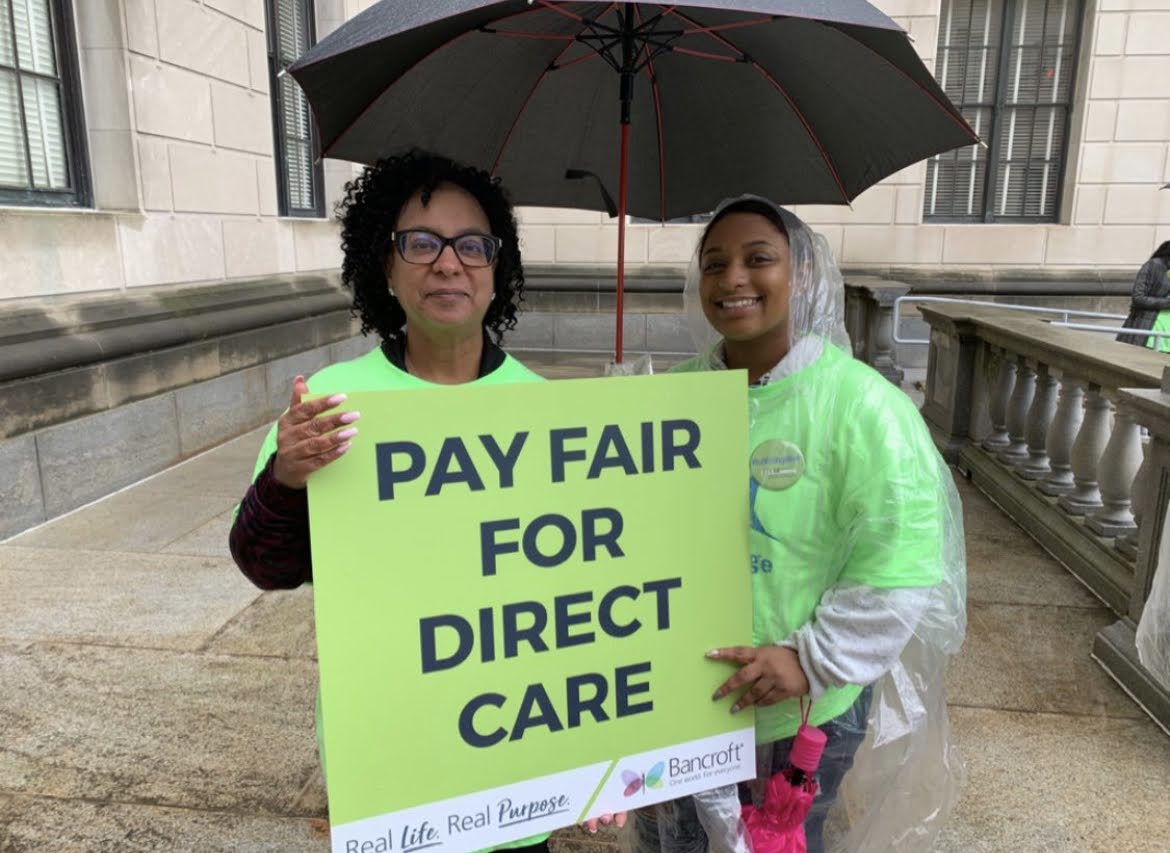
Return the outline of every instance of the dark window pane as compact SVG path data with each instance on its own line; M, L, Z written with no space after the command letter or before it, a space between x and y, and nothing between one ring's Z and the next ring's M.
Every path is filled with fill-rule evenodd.
M1018 218L1054 219L1066 153L1065 130L1074 81L1077 26L1083 12L1080 0L942 0L936 73L940 83L990 149L973 146L928 160L924 205L924 218Z
M51 9L49 0L9 0L14 18L19 67L24 70L55 77L57 71L53 38Z
M270 66L275 82L272 88L276 115L275 130L277 137L278 165L283 213L295 215L322 215L323 207L320 197L320 166L313 158L313 131L311 115L306 98L294 78L283 72L313 43L312 20L309 0L269 0L269 19L273 28L271 43Z
M33 173L33 188L61 190L69 188L64 135L58 86L55 82L27 77L22 80L25 121L29 139L29 150Z
M84 151L71 24L69 0L0 0L0 203L31 204L83 204L88 191L75 163Z
M0 186L25 188L29 186L25 145L22 127L17 77L13 72L0 71ZM0 6L0 13L6 11Z

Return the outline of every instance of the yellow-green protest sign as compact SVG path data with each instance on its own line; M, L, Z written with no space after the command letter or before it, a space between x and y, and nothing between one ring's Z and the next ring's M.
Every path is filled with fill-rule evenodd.
M712 690L729 674L726 665L704 659L708 649L750 642L746 383L740 371L350 394L345 408L363 413L351 452L313 476L309 495L327 782L334 852L355 853L476 850L542 833L600 814L637 807L751 777L754 773L754 718L711 701Z

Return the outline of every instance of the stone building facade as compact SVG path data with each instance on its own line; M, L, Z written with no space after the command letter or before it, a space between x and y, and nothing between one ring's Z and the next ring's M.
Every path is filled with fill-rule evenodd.
M334 227L326 217L353 167L326 160L315 215L290 216L279 191L281 164L291 159L273 133L271 45L281 17L311 5L303 0L1 0L0 11L47 9L56 19L57 80L76 74L76 84L59 87L74 113L72 164L83 191L64 204L30 187L23 201L0 191L1 299L68 295L335 269L338 257ZM937 217L926 212L930 163L917 164L870 189L849 208L809 207L799 211L823 231L848 267L951 269L992 267L1033 272L1092 267L1132 270L1170 230L1170 166L1170 0L882 0L877 4L909 31L919 52L938 76L947 50L950 73L964 60L970 77L979 63L985 12L1008 45L1047 38L1047 50L1064 46L1064 57L1040 56L1036 73L1060 76L1066 129L1041 156L1051 173L1050 208L1037 216ZM525 256L531 264L613 264L617 228L600 213L532 209L523 212ZM687 260L696 227L633 223L626 250L631 264L677 264ZM314 0L310 18L293 22L318 39L369 4L366 0ZM33 77L0 54L0 84L20 76L26 86ZM1011 106L1015 69L1009 56L999 107ZM995 101L995 92L967 92L972 102ZM9 128L0 145L13 145L20 128ZM1048 17L1048 31L1037 36L1034 22ZM1022 61L1026 78L1033 56ZM14 110L0 124L17 121Z
M0 0L0 471L0 537L59 514L271 419L285 404L291 377L361 349L344 294L337 289L338 240L331 212L356 167L340 161L313 162L312 126L296 84L280 72L308 45L373 3L369 0ZM989 144L909 167L867 191L850 207L804 207L798 212L825 233L848 271L924 282L1028 279L1057 293L1067 281L1112 279L1117 294L1158 242L1170 238L1170 125L1170 0L881 0L876 4L906 28L920 53ZM608 325L617 228L600 213L527 208L520 213L530 282L545 276L554 294L568 278L596 313L564 323L548 299L531 301L528 345L555 345L595 336ZM692 249L700 224L631 222L626 254L647 311L660 311ZM676 342L687 334L678 313L657 330ZM654 349L652 329L644 323L643 346Z

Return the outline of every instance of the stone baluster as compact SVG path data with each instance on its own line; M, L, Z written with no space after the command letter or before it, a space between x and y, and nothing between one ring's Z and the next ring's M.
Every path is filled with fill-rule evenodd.
M1028 458L1028 443L1026 437L1026 431L1028 415L1035 392L1036 382L1036 373L1022 356L1018 361L1015 385L1009 400L1006 420L1009 437L1009 445L998 453L997 457L1001 463L1012 466L1018 465Z
M1053 496L1067 494L1075 488L1071 462L1072 449L1083 420L1084 380L1065 374L1062 378L1057 409L1048 431L1046 446L1051 471L1037 486L1042 493Z
M1150 440L1142 441L1142 462L1134 479L1131 497L1131 510L1134 520L1134 528L1127 533L1118 537L1115 543L1116 550L1130 560L1136 561L1139 547L1139 539L1144 510L1154 491L1153 477L1155 468L1150 462Z
M904 378L904 373L895 363L893 344L894 327L897 321L892 300L875 300L871 308L871 327L868 336L871 348L870 361L871 366L893 383L900 386Z
M1025 432L1027 444L1027 457L1016 470L1016 474L1027 480L1039 479L1047 475L1051 470L1049 457L1047 451L1047 434L1053 419L1056 408L1058 383L1056 377L1052 375L1047 365L1041 363L1036 371L1035 393L1027 415Z
M1086 517L1086 526L1099 536L1116 537L1132 532L1136 527L1131 508L1131 490L1142 460L1140 428L1129 411L1122 407L1117 407L1111 434L1101 457L1098 469L1098 478L1102 507Z
M1072 449L1071 461L1074 483L1073 490L1059 499L1059 506L1071 515L1082 515L1097 509L1102 505L1098 484L1098 464L1109 436L1111 416L1109 400L1103 395L1099 386L1089 384L1085 399L1085 409L1082 425Z
M997 382L989 394L988 411L992 432L982 441L982 448L993 453L1006 448L1009 444L1009 436L1006 424L1006 415L1009 399L1013 391L1017 367L1015 361L1010 358L1007 353L1001 353Z

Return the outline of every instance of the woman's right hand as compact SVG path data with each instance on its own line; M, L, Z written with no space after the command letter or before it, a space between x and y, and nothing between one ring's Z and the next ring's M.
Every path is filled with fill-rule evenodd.
M310 474L343 455L350 447L353 436L357 434L357 429L348 426L359 419L360 412L325 414L346 400L346 395L340 394L307 402L301 401L308 389L303 376L297 376L294 382L290 406L277 423L277 447L272 473L278 482L289 488L304 489Z

